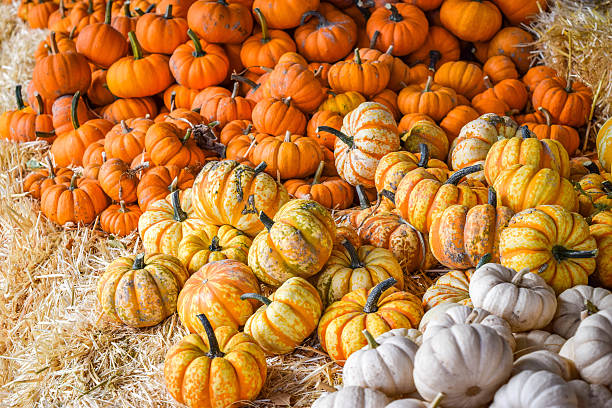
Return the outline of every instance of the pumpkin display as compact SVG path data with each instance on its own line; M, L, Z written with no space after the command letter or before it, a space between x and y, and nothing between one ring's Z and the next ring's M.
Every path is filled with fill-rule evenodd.
M28 192L34 199L40 199L43 192L49 187L54 185L70 183L74 172L71 169L65 168L54 167L49 156L47 156L46 160L48 164L47 168L42 168L28 174L23 181L23 190Z
M272 219L267 216L264 211L260 211L260 219L266 229L258 234L253 241L248 258L248 263L257 277L263 282L274 286L278 286L288 279L295 276L307 278L319 272L330 257L336 232L336 226L329 212L316 201L295 199L283 205Z
M325 162L321 161L312 180L295 179L286 181L284 185L290 195L296 198L313 200L324 206L325 208L342 210L348 208L352 205L354 197L353 188L346 182L338 177L321 177L324 168Z
M556 310L557 302L554 291L540 276L525 269L519 272L499 264L487 263L476 270L471 277L469 288L469 293L474 307L481 308L508 321L513 332L519 332L542 328L552 321Z
M243 294L240 299L254 299L264 304L247 320L244 330L269 354L284 354L292 351L308 337L316 328L323 310L323 306L317 290L303 278L297 277L292 277L279 286L269 299L255 293Z
M359 50L355 48L354 55L354 59L342 61L338 62L330 67L328 74L328 81L331 89L337 92L342 92L355 91L367 97L373 96L384 90L389 82L391 74L389 65L380 61L370 61L366 60L362 61Z
M323 349L327 351L331 358L341 365L354 352L367 345L366 339L362 336L356 335L366 329L374 336L378 336L392 329L417 327L423 314L423 310L417 297L408 292L400 291L392 287L396 282L394 278L389 278L369 290L362 288L347 294L338 301L328 306L320 320L317 333Z
M531 370L527 370L514 375L507 384L503 385L495 394L495 398L491 406L492 408L533 407L543 406L574 407L578 406L578 402L576 394L563 378L556 374L545 370L535 371Z
M312 408L341 408L347 406L358 408L382 408L386 407L390 400L384 393L373 389L356 386L346 386L335 392L327 393L323 394L313 403Z
M97 282L97 297L105 314L117 321L132 327L150 327L158 324L176 311L176 304L179 293L188 277L187 272L179 260L171 255L159 254L140 254L133 256L124 256L116 259L108 265L105 272Z
M205 265L211 262L227 259L233 259L246 264L248 257L248 251L251 245L252 240L242 232L228 225L217 226L209 225L204 225L202 228L186 235L184 235L178 245L177 256L185 266L190 274L194 274Z
M590 234L588 224L579 214L570 212L560 206L550 205L542 205L518 213L511 219L507 227L501 234L499 247L500 251L500 257L504 266L518 270L528 270L539 275L558 293L573 286L587 284L588 276L593 273L596 263L594 258L597 254L597 245L595 240Z
M407 55L416 50L423 45L429 29L429 25L425 15L418 7L410 4L397 3L395 4L387 3L384 7L376 9L368 19L366 29L368 37L373 38L375 32L379 32L374 42L373 40L374 47L384 52L391 46L393 46L391 54L397 56L402 56Z
M601 284L603 286L609 289L612 289L612 264L610 254L612 254L612 213L607 210L593 216L590 228L590 232L597 242L598 252L596 260L596 269L594 276Z
M472 306L472 302L469 296L469 284L474 270L469 269L465 271L452 270L439 277L426 291L423 296L423 305L426 310L432 309L441 304L446 303L457 303L461 305Z
M138 229L138 221L143 212L140 209L137 204L127 205L122 199L118 204L113 204L107 207L100 215L100 226L102 230L116 236L126 236Z
M169 349L165 357L164 366L164 375L166 386L169 392L178 402L194 407L230 406L239 401L254 400L266 382L267 368L264 352L251 337L230 327L226 326L214 330L205 315L201 314L197 316L203 326L206 337L196 334L187 335Z
M573 336L584 317L597 313L602 309L612 308L612 294L609 290L602 288L595 288L585 285L577 285L562 292L558 297L558 303L556 315L552 323L554 332L568 339Z
M192 273L186 281L177 299L177 309L179 318L185 327L192 333L201 333L198 314L208 314L211 327L216 328L227 326L237 329L245 324L247 320L255 311L257 306L257 302L246 300L241 300L240 296L246 293L259 293L259 285L250 268L238 260L226 259L221 259L203 264L201 268ZM189 269L191 265L187 264L187 272L191 273Z

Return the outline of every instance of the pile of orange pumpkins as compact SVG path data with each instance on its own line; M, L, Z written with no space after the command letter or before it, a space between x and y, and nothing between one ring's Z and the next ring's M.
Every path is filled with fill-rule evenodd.
M176 312L190 334L169 350L164 368L168 391L178 401L192 407L221 407L256 398L266 382L266 355L291 353L316 331L322 349L344 369L344 389L315 401L315 407L430 407L517 406L516 390L527 388L525 401L536 401L544 391L533 384L557 387L567 406L596 406L612 383L609 368L612 356L612 284L612 120L598 132L598 158L574 157L580 148L579 130L591 119L592 89L545 66L530 66L531 33L518 26L547 5L544 0L429 0L391 1L248 0L76 1L22 1L18 14L33 28L50 28L50 34L36 50L33 78L26 90L16 87L17 109L0 115L0 137L19 142L48 140L49 156L24 178L24 189L41 202L41 212L50 220L64 226L95 223L115 237L139 233L145 253L113 260L99 281L97 295L106 315L131 327L150 327ZM440 265L449 269L419 298L405 289L413 272ZM591 405L577 405L581 394L591 398Z

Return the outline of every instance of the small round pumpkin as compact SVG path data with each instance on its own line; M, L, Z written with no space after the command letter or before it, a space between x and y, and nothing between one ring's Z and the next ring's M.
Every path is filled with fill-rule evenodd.
M562 377L554 373L543 370L537 371L527 370L514 375L507 384L503 385L495 394L495 398L493 402L490 406L493 408L509 408L519 406L533 408L541 406L572 407L579 406L577 397L575 393Z
M49 156L46 159L48 164L47 168L38 169L28 174L23 181L23 190L28 193L34 198L40 200L43 192L49 187L54 185L70 183L73 173L72 169L64 168L54 167Z
M100 228L104 231L115 236L125 236L137 230L138 226L138 221L143 212L140 209L137 204L130 205L126 205L122 199L118 204L109 205L100 215Z
M439 277L426 291L423 296L423 303L425 310L429 310L443 303L456 303L460 305L472 306L472 302L469 296L469 285L474 269L469 269L464 271L456 270L452 270Z
M354 60L341 61L333 65L330 69L328 75L328 79L330 86L334 91L339 92L355 91L367 97L370 97L379 93L385 88L389 82L391 73L388 64L378 61L362 61L359 50L355 49Z
M586 285L578 285L562 292L558 297L558 303L557 312L552 323L553 329L556 333L566 338L572 337L575 333L581 321L585 318L607 308L612 308L612 294L609 290L602 288L596 288Z
M443 2L440 12L440 19L445 28L462 40L471 42L484 41L490 40L501 27L502 19L501 13L494 3L487 1L456 0Z
M582 378L590 383L604 385L608 387L612 384L612 374L609 369L612 359L612 334L610 330L612 326L612 309L605 309L600 312L585 318L580 324L573 338L573 346L574 356L573 360Z
M368 37L373 38L375 31L379 33L373 43L374 47L382 51L386 51L390 46L394 46L390 54L397 56L402 56L407 55L421 47L425 41L428 33L429 25L426 17L422 10L413 5L402 3L392 4L388 3L383 7L376 9L368 19L366 27Z
M447 113L457 105L457 97L456 93L453 89L437 84L433 82L433 77L428 77L427 83L419 85L410 85L402 89L398 95L398 106L402 114L417 113L426 114L436 121L440 121Z

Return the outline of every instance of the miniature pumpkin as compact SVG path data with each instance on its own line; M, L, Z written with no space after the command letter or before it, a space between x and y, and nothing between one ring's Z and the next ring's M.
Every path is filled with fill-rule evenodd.
M122 199L118 204L113 204L106 208L100 215L100 226L102 230L116 236L125 236L137 230L138 226L138 221L143 212L140 209L137 204L130 205L126 205Z
M603 168L607 171L612 171L612 118L608 119L600 129L597 135L596 143L597 149L597 154Z
M319 0L295 1L297 0L280 0L276 1L264 0L255 0L253 3L253 9L260 9L271 27L279 29L287 29L296 27L300 24L300 20L304 13L315 10L319 7Z
M456 92L452 89L433 82L433 77L428 77L427 83L418 85L410 85L402 89L398 95L397 101L399 109L403 114L416 113L426 114L436 121L440 121L447 113L457 105L457 97Z
M352 205L354 197L353 188L346 182L338 177L321 177L325 162L321 161L312 180L295 179L286 181L284 185L290 195L296 198L314 200L326 208L333 209L346 209Z
M408 132L401 135L402 144L406 150L413 152L420 150L420 144L426 144L429 150L432 158L442 161L448 156L449 142L447 136L443 130L434 123L427 120L420 120L413 124Z
M275 135L279 135L289 131L293 134L304 135L307 123L305 115L295 106L290 98L280 100L273 98L264 98L255 105L252 111L252 120L255 128L260 132Z
M376 31L379 33L373 43L375 48L384 51L393 46L391 54L397 56L402 56L407 55L421 47L425 41L428 33L429 25L426 17L422 10L413 5L400 3L394 4L388 3L383 7L376 9L368 19L366 29L369 38L373 38Z
M596 288L586 285L577 285L562 292L557 299L558 303L556 315L552 323L554 332L566 338L574 336L579 325L583 318L594 314L604 309L612 308L612 292L603 288Z
M434 75L434 81L439 85L453 89L457 93L471 99L478 94L485 90L483 78L483 73L479 66L473 63L462 61L450 61L441 65Z
M504 55L495 55L490 58L489 57L483 66L484 75L485 73L495 85L496 84L506 79L518 79L519 77L516 67L512 59Z
M178 259L170 255L160 254L140 255L126 256L115 259L106 269L97 284L97 296L104 312L115 320L131 327L148 327L156 325L175 312L178 294L188 277L187 272Z
M460 55L460 46L459 41L456 37L443 27L435 25L430 25L428 33L424 43L415 51L409 55L409 62L413 64L418 62L431 64L432 51L441 57L434 62L434 68L438 68L443 64L449 61L455 61L459 59Z
M605 405L612 400L612 392L606 387L600 384L590 384L582 380L573 380L568 382L568 385L573 389L577 396L579 403L584 403L583 407L606 408Z
M510 27L505 27L498 31L488 44L487 58L497 55L506 55L512 59L520 73L526 73L530 66L533 46L527 45L534 41L534 37L527 31L519 27Z
M29 173L24 179L23 184L23 190L29 193L34 198L40 200L43 192L48 188L54 185L70 183L73 173L72 169L64 168L54 167L49 156L47 159L48 166L45 168L39 169Z
M379 93L385 88L389 82L391 73L389 65L383 62L375 61L362 60L358 49L355 49L353 60L343 61L338 62L329 69L328 79L331 89L337 92L355 91L367 97L370 97Z
M104 150L108 158L117 158L127 163L131 163L135 157L145 149L144 143L146 132L153 123L151 120L142 118L124 120L113 127L106 135L104 141Z
M454 139L457 138L460 133L462 128L468 123L478 118L479 116L478 112L468 105L458 105L446 114L447 115L440 121L439 126L443 129L447 136L449 143L453 143Z
M538 371L527 370L514 375L507 384L503 385L495 394L495 398L490 408L509 408L518 406L532 408L543 406L573 407L578 406L578 401L575 393L562 377L554 373L542 370Z
M206 41L212 43L222 43L239 44L244 42L251 33L253 28L253 19L249 9L249 5L238 2L229 2L225 0L219 0L215 1L197 1L189 9L187 15L187 19L190 29L194 31Z
M192 187L194 180L194 174L187 169L182 169L175 165L168 165L164 166L157 166L148 171L142 176L137 189L138 202L141 209L145 212L151 204L159 200L167 198L166 196L176 190L184 190Z
M112 200L117 201L123 200L129 203L137 202L137 196L136 192L139 182L136 174L137 170L130 169L129 165L120 159L114 158L106 160L100 167L98 174L98 180L103 190Z
M311 408L342 408L348 406L356 408L382 408L386 407L390 400L384 393L368 388L353 386L346 386L335 392L322 394L313 404Z
M582 164L590 172L579 180L577 187L579 193L578 198L579 200L580 212L583 216L588 217L596 211L600 211L612 207L612 180L604 174L602 175L597 165L590 161L587 161Z
M568 80L566 85L558 78L552 78L541 81L533 91L532 102L535 109L542 107L546 109L554 120L560 124L575 127L580 127L586 124L591 109L592 101L592 91L588 87L581 83Z
M580 138L577 131L573 127L559 124L553 124L550 115L547 110L539 106L538 111L542 112L545 118L545 123L527 122L523 124L539 139L542 140L549 139L557 141L563 145L570 156L573 156L579 146Z
M196 141L191 137L194 133L194 129L190 128L185 132L172 123L164 122L156 123L149 127L146 133L144 143L146 151L150 154L152 161L156 166L167 165L175 165L182 167L197 165L205 163L205 154L197 145Z
M491 1L452 0L443 2L440 11L440 19L444 27L462 40L471 42L486 41L490 40L501 27L502 19L501 12ZM445 401L445 404L453 405Z
M328 98L321 103L318 109L320 111L329 111L337 113L343 117L359 106L362 103L367 101L359 92L353 91L349 91L337 94L331 91L328 91ZM314 130L316 130L315 126Z
M592 219L592 224L590 227L590 233L596 240L598 248L598 255L596 259L596 270L594 275L601 284L603 286L609 289L612 289L612 219L612 213L609 211L603 211L596 215Z
M536 87L542 80L550 78L554 78L558 76L557 71L550 67L543 65L538 65L530 68L524 75L522 79L531 95Z
M515 357L518 358L524 355L540 350L547 350L558 354L566 340L560 336L541 330L533 330L527 332L515 333L514 335L516 342Z
M474 270L470 269L465 271L452 270L439 277L426 291L423 296L423 304L426 311L444 303L457 303L461 305L472 306L472 302L469 296L469 284Z
M612 332L610 329L612 326L612 309L606 309L595 314L585 318L580 324L573 338L573 346L574 356L573 360L582 378L590 383L604 385L608 387L612 384L612 374L609 369L612 359Z

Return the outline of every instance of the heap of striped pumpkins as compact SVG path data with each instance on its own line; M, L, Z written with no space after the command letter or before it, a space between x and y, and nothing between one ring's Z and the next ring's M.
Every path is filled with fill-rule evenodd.
M24 179L24 189L41 201L41 212L59 225L98 223L109 234L124 236L138 230L145 253L114 260L99 281L97 294L106 315L131 327L155 326L176 311L190 334L169 350L165 365L166 385L175 399L192 407L221 407L257 397L266 380L266 354L290 353L316 331L321 346L344 370L344 389L321 397L316 407L477 407L493 402L494 407L535 406L553 390L559 407L595 406L609 397L612 330L612 272L612 121L602 127L597 138L598 158L574 157L581 145L578 130L591 118L592 92L588 87L545 66L529 67L531 34L518 26L547 4L542 0L433 0L391 1L245 0L79 1L23 1L18 13L32 27L52 30L35 52L36 66L24 100L21 87L16 88L17 109L0 115L0 137L19 142L46 140L51 144L47 163L30 163L35 169ZM419 298L403 289L411 273L440 265L450 269Z

